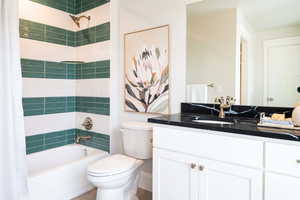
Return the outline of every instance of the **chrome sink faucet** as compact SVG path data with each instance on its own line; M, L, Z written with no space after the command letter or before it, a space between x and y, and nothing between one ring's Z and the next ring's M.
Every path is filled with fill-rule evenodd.
M215 98L215 102L220 104L219 118L225 118L225 115L224 108L229 108L235 103L236 99L233 97L227 96L225 99L222 95L222 97L217 97Z

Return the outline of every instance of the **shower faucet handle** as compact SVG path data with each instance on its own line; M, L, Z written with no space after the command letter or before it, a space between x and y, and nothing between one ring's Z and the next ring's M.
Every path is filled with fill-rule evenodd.
M87 130L91 130L93 126L93 121L90 117L86 117L84 121L81 125Z

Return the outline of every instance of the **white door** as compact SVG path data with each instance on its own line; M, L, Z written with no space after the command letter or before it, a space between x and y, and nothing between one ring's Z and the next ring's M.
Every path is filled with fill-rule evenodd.
M199 165L202 166L199 175L199 200L263 200L263 175L262 171L258 170L251 169L244 167L226 164L225 163L207 160L198 160Z
M197 200L197 177L198 171L194 162L196 159L192 157L182 154L161 150L154 148L153 167L153 200Z
M299 200L300 198L299 187L300 189L300 178L291 177L287 176L270 173L266 173L265 184L266 184L265 188L265 200Z
M300 87L300 37L292 38L272 40L265 42L265 92L264 101L265 105L270 106L293 106L300 101L300 93L297 92L297 88Z

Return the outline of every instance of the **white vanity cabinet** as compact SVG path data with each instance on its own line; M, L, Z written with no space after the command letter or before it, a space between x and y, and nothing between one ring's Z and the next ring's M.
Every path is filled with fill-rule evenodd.
M170 199L175 200L220 200L224 199L229 200L262 200L262 173L258 170L227 164L224 163L200 158L166 150L154 149L154 200L166 200Z
M160 128L156 127L154 130L154 141L153 188L154 200L250 200L263 200L263 172L261 168L263 163L263 142L259 141L249 141L244 139L211 134L213 132L204 130L195 131L187 131L170 128Z
M300 186L300 146L292 145L281 144L271 143L266 143L265 154L266 159L265 164L266 162L265 170L266 168L265 183L265 200L300 200L300 194L299 190Z
M241 135L198 129L187 128L172 126L158 126L154 128L153 137L154 154L153 159L153 199L156 200L300 200L300 146L299 142L272 139L260 137L242 137Z

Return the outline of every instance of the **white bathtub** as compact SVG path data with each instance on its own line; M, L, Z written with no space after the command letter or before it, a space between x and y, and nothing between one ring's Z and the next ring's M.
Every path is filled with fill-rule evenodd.
M92 189L94 187L87 181L86 171L88 164L107 156L107 152L84 146L75 144L74 144L61 147L40 152L31 154L27 156L27 161L29 169L29 184L30 200L68 200L78 196Z

